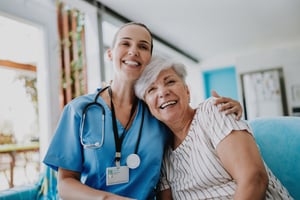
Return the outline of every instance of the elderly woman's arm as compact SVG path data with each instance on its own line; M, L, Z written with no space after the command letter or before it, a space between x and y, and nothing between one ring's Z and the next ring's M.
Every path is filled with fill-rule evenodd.
M237 183L236 193L235 191L234 199L241 199L245 200L250 199L255 199L257 200L265 198L266 191L268 184L268 176L255 141L251 134L246 131L233 131L219 143L217 147L217 152L219 157L225 168Z

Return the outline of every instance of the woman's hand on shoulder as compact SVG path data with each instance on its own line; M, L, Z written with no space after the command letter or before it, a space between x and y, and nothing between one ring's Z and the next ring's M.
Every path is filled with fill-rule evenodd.
M213 89L211 93L213 97L216 97L215 105L221 104L222 103L220 110L221 112L224 111L226 115L227 114L232 114L232 113L236 115L236 120L240 120L242 116L243 110L242 106L241 106L240 102L239 102L228 97L223 97L219 96L219 94L215 91Z

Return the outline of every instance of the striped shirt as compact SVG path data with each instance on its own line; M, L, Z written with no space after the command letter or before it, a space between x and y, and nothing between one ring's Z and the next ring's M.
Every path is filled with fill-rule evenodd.
M221 162L217 155L216 148L219 143L223 139L234 130L247 130L250 134L252 132L248 124L243 121L239 121L235 120L234 115L225 115L224 112L219 112L219 108L213 105L214 101L212 97L199 105L190 127L188 134L182 143L174 150L170 147L166 150L162 169L161 171L160 190L164 190L171 187L173 199L185 200L216 199L233 199L236 187L236 183L223 167ZM269 185L266 199L291 199L287 191L271 172L267 167L269 178Z

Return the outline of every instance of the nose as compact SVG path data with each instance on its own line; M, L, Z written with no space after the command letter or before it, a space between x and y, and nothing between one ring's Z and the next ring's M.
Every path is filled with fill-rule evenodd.
M133 56L138 56L139 55L138 50L134 47L133 47L129 49L128 54L128 55Z
M158 94L159 98L162 98L169 95L170 94L169 90L163 87L160 87L158 90Z

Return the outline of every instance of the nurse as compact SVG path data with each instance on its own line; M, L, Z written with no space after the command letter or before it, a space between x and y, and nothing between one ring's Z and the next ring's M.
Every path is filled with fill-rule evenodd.
M150 61L153 48L153 39L150 31L145 25L138 23L128 23L121 27L116 34L112 44L112 48L107 51L108 57L112 62L114 70L114 79L109 87L100 89L94 94L84 95L73 100L65 106L55 133L44 160L45 164L58 171L58 191L61 198L66 199L113 199L117 200L136 199L142 200L154 198L155 190L160 174L160 169L165 145L170 134L169 129L151 115L146 105L134 95L134 84ZM219 102L225 102L223 108L230 112L234 112L241 117L242 110L239 102L226 98L219 98Z

